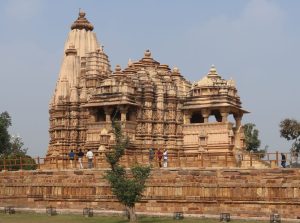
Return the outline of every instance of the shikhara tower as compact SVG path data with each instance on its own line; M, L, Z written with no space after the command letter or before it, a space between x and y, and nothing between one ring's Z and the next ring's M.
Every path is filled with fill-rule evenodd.
M208 153L233 151L244 147L244 137L241 122L243 114L248 112L242 109L234 80L225 81L217 72L213 65L208 74L197 83L192 84L183 77L177 67L170 69L168 65L162 64L153 59L150 50L145 51L143 58L135 62L130 61L124 70L118 65L112 73L108 58L93 31L93 26L85 17L85 12L80 12L77 20L73 23L64 48L64 55L59 76L49 109L50 117L50 140L47 157L60 156L66 155L71 149L76 151L79 147L84 150L91 149L97 154L110 148L114 143L114 137L111 130L111 123L113 119L122 123L124 133L130 138L130 150L146 150L151 147L156 148L168 148L170 153L180 153L201 152ZM234 116L235 124L228 121L228 115ZM209 116L215 116L215 121L210 121Z

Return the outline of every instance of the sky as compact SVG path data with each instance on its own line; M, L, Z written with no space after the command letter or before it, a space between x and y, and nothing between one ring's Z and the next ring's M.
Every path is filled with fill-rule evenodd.
M84 0L0 0L0 19L0 112L8 111L12 118L11 134L21 136L30 155L42 157L46 155L49 138L48 131L49 123L48 105L54 90L63 54L63 47L72 23L77 19L79 8L86 12L87 19L94 25L97 36L111 62L112 68L119 63L124 69L129 59L136 60L142 58L145 50L150 48L153 58L161 63L178 67L183 75L192 82L200 80L206 75L212 64L216 66L219 74L225 79L233 78L236 82L243 108L251 112L243 117L243 123L256 123L263 149L266 144L269 151L288 151L291 144L279 136L279 122L285 118L293 118L300 120L299 86L300 82L299 66L300 38L300 1L294 0L243 0L201 0L163 0L100 1Z

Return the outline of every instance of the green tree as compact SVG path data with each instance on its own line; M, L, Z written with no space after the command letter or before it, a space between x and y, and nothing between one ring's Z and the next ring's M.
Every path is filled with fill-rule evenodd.
M34 159L26 154L28 149L24 147L24 143L21 137L17 136L11 136L9 133L8 129L12 124L11 118L7 111L0 113L0 166L0 170L5 167L6 169L13 170L19 170L22 164L22 169L36 169L36 163Z
M246 150L248 151L257 152L259 147L260 147L261 143L261 142L258 137L259 136L259 132L255 127L256 125L252 123L248 123L243 126L245 138Z
M28 148L24 148L24 143L21 137L19 136L11 136L10 145L10 151L8 152L15 154L26 155Z
M151 168L148 166L143 166L136 164L135 166L131 167L129 172L126 171L124 167L119 164L119 160L124 154L125 150L128 146L129 142L128 138L123 136L121 127L119 123L113 122L112 126L114 131L115 139L115 144L110 152L106 153L106 159L109 164L111 168L106 174L106 178L109 182L111 186L112 192L117 198L125 207L127 211L130 222L136 222L137 220L135 212L135 203L139 201L142 197L142 194L145 188L146 181L150 174Z
M255 128L256 126L256 125L252 123L248 123L244 125L243 126L245 138L246 150L250 152L257 153L259 153L261 157L263 157L267 150L268 146L264 146L266 147L263 149L259 149L261 142L259 138L259 130Z
M299 156L298 155L300 151L300 122L294 119L288 119L288 118L281 121L279 126L280 128L280 136L284 138L289 141L293 141L293 143L290 149L291 153L297 156Z
M9 151L10 147L10 137L11 139L8 129L11 125L11 118L7 111L0 113L0 155L5 153Z

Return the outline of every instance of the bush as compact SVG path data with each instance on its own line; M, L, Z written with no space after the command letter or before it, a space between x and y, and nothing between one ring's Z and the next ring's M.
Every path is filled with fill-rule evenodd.
M24 170L33 170L37 169L37 165L35 160L31 157L27 155L21 154L10 154L8 155L4 155L0 157L0 170L4 170L3 169L12 171L16 171L21 169Z

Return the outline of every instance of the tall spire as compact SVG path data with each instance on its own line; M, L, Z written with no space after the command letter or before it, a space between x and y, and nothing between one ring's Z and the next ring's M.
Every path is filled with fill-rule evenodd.
M79 29L80 30L85 29L87 31L91 31L95 28L94 27L85 17L86 14L80 9L79 11L79 15L76 21L72 24L71 29L71 30L75 29Z

